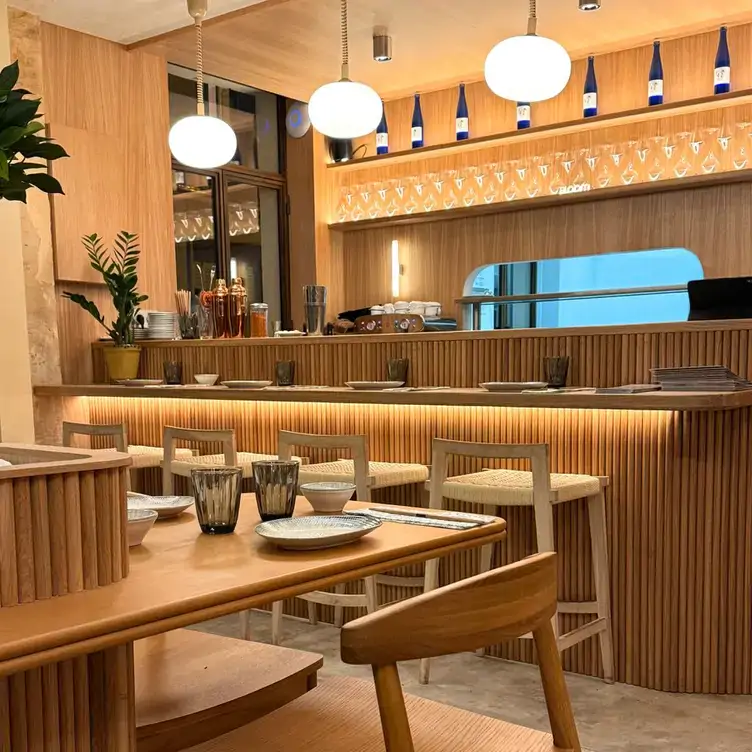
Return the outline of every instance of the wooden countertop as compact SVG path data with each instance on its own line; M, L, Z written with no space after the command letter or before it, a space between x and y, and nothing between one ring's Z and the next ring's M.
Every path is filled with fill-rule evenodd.
M652 324L597 326L570 328L544 328L473 331L462 330L443 332L429 332L393 334L355 334L317 337L249 338L193 340L144 340L137 343L140 347L149 348L216 347L276 347L288 345L317 347L347 344L403 341L408 342L489 339L544 339L553 337L611 335L664 333L668 334L691 331L709 332L733 330L752 330L752 319L660 323ZM91 344L95 350L113 346L111 340L101 340Z
M214 536L202 534L193 513L156 523L141 546L130 549L130 575L123 580L101 588L3 609L0 625L0 676L88 653L249 608L434 557L442 557L454 551L501 540L506 534L506 522L500 518L492 524L463 531L389 523L385 523L359 543L321 551L293 552L277 549L252 532L259 521L254 496L246 494L242 500L238 525L234 535ZM311 507L303 497L298 498L296 514L311 514ZM366 507L370 505L351 501L347 508Z
M422 391L358 391L343 387L306 388L302 387L286 388L270 387L262 390L230 389L223 387L133 387L102 385L35 386L34 393L38 396L77 397L110 397L148 399L172 399L363 404L454 406L473 406L537 408L698 411L718 411L752 407L752 390L733 393L687 392L654 392L634 395L612 394L601 395L575 392L557 393L494 393L481 389L441 389Z

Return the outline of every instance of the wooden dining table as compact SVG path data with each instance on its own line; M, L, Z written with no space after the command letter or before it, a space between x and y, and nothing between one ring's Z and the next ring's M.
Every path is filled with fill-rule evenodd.
M136 747L133 644L136 640L388 570L501 540L507 532L504 519L471 529L459 530L387 522L360 541L336 548L314 551L289 551L278 549L253 532L259 521L254 497L243 495L237 528L232 535L215 536L202 534L193 513L156 523L141 546L130 549L130 572L123 580L108 586L4 609L0 613L0 750L36 750L132 752ZM299 497L295 515L313 514L306 499ZM350 502L349 510L370 506L359 502ZM27 737L32 730L39 741L32 744ZM20 747L17 738L20 733L25 746Z

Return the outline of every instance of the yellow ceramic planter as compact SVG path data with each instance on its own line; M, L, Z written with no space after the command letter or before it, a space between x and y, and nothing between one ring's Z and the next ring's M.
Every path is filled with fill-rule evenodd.
M137 346L116 347L105 348L103 352L108 374L111 381L117 381L137 378L141 349Z

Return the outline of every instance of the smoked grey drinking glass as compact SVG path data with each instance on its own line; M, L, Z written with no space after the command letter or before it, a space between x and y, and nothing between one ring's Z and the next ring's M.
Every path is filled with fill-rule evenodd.
M255 491L259 514L262 521L266 521L292 517L295 506L298 482L299 465L296 461L271 460L252 463L255 483Z
M566 386L570 360L569 356L557 356L555 357L547 357L543 358L543 362L544 378L550 388L562 388Z
M406 383L409 366L409 359L392 358L387 360L387 380L389 381Z
M277 361L275 368L276 381L278 386L290 386L294 385L295 361Z
M242 480L242 469L235 467L192 468L191 474L197 518L202 532L209 534L228 534L234 532L237 522L239 512Z

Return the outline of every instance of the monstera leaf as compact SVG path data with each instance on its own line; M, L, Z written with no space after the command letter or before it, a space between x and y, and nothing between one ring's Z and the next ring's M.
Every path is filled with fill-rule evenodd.
M44 131L44 124L40 121L41 115L38 111L41 103L39 99L28 98L29 93L26 89L15 88L19 77L18 61L0 70L0 199L25 202L27 190L34 187L48 194L63 193L60 183L47 173L47 162L69 156L63 148L44 135L36 135Z

